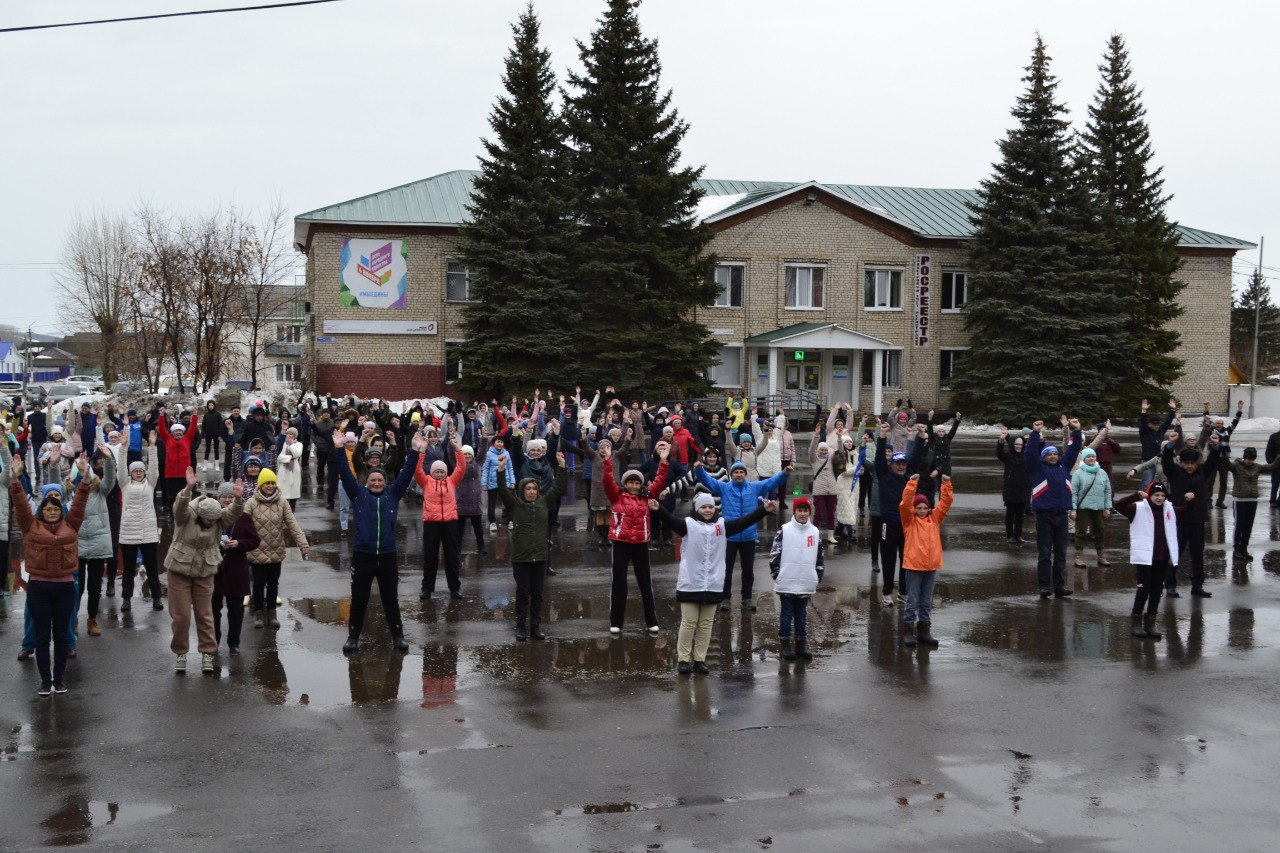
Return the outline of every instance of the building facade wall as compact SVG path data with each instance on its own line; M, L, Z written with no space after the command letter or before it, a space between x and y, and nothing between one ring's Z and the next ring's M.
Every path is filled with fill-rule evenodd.
M767 348L750 346L746 339L797 323L834 323L887 342L901 353L901 383L883 389L888 404L898 397L910 398L920 407L949 408L949 394L939 381L941 350L962 350L969 345L962 312L941 311L942 273L965 270L965 247L956 241L916 246L820 202L808 204L801 199L717 231L709 248L723 262L744 265L742 308L698 308L696 316L722 344L741 348L739 381L722 387L743 390L753 397L764 395L769 381L761 376L757 361L767 357ZM445 300L447 262L458 254L459 237L438 229L374 229L316 225L307 255L307 280L314 321L307 340L308 376L317 392L397 399L447 394L445 344L462 340L464 304ZM1183 252L1184 314L1171 325L1181 336L1179 355L1186 361L1185 374L1173 390L1189 406L1208 401L1216 411L1226 407L1231 291L1231 252L1191 251ZM341 306L339 296L339 252L343 236L406 240L408 252L407 308L391 310ZM786 271L789 263L825 266L824 305L819 311L786 308ZM361 320L437 321L436 335L327 334L323 322L336 319ZM922 253L931 257L934 301L930 311L932 337L927 347L914 346L915 261ZM864 306L864 275L871 269L900 270L902 278L901 309L870 310ZM848 380L822 390L831 399L858 401L858 376L864 389L872 384L856 363ZM823 355L824 376L831 377L830 355ZM863 392L860 402L869 409L871 399ZM334 338L333 342L316 342L317 336Z

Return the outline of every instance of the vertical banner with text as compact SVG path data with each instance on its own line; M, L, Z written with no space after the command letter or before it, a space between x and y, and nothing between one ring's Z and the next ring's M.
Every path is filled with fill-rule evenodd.
M917 255L915 265L915 293L914 346L920 348L929 347L931 338L930 325L931 287L932 264L930 255Z

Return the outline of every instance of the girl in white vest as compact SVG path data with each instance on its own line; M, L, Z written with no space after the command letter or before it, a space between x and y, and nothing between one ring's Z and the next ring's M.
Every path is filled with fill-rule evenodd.
M1131 637L1161 639L1162 635L1156 628L1156 615L1170 561L1178 555L1178 518L1190 512L1196 499L1193 493L1186 493L1186 505L1176 508L1167 501L1167 488L1159 481L1150 484L1145 493L1136 492L1116 502L1115 509L1130 520L1130 561L1137 573L1137 588L1131 618Z
M807 648L807 606L824 572L824 548L819 529L810 523L812 504L807 498L796 498L792 504L792 520L781 527L775 537L771 551L770 562L771 575L774 579L774 590L780 597L779 633L781 658L793 661L797 656L810 661L813 656ZM791 648L792 621L795 627L795 648Z
M657 501L650 498L649 508L664 517L668 527L683 538L677 585L677 600L680 604L682 617L677 642L678 673L686 676L692 670L700 674L709 673L705 662L715 613L723 598L726 546L727 537L761 521L778 510L775 501L762 502L751 514L725 521L720 515L715 498L707 493L700 493L693 499L694 513L686 519L678 519Z

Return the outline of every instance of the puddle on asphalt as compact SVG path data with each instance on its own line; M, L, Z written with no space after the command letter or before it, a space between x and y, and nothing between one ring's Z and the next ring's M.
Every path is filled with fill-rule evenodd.
M624 801L559 808L551 811L553 817L572 817L582 815L599 815L628 813L680 807L695 807L767 801L799 797L814 793L819 793L824 789L816 788L798 788L785 791L769 790L722 796L710 795L675 797L662 797L644 802Z
M127 825L170 815L174 810L173 806L147 803L121 803L105 801L90 801L67 798L59 809L40 822L42 826L54 833L49 842L51 846L75 846L91 842L90 829Z

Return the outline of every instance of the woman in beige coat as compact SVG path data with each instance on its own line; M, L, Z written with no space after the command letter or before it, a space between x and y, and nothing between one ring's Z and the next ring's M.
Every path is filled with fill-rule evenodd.
M219 546L222 530L234 522L244 510L242 482L236 482L234 489L235 501L225 510L216 497L192 497L197 478L189 466L186 470L186 486L178 495L174 504L174 534L164 563L169 573L169 599L173 633L171 649L177 656L176 672L185 672L191 618L194 611L203 672L214 672L214 654L217 649L212 609L212 597L215 577L221 558Z
M254 628L279 627L276 611L282 565L288 546L299 546L303 560L307 557L309 544L287 500L283 498L274 472L265 468L259 474L256 491L245 505L245 511L252 517L260 538L259 547L246 555L252 570L252 588L251 603L254 614Z

